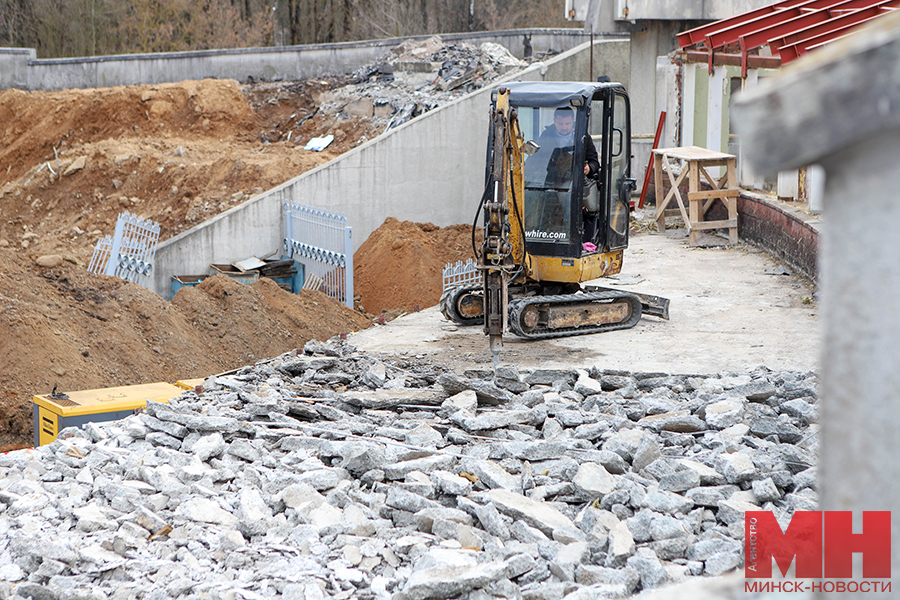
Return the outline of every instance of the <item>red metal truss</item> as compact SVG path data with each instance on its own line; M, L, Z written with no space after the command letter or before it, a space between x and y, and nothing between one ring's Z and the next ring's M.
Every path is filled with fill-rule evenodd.
M694 45L705 40L708 30L712 30L729 27L752 20L761 16L780 10L784 7L803 3L808 0L785 0L785 1L770 5L718 21L712 24L703 26L677 34L678 41L681 48Z
M900 7L900 0L890 0L881 3L877 6L847 14L824 23L820 26L814 26L776 40L770 40L769 44L773 51L778 51L783 63L787 63L803 54L808 50L847 35L852 29L870 20Z
M711 73L716 64L734 64L736 56L740 56L742 77L746 77L748 67L752 61L758 65L760 61L752 57L760 56L760 49L768 45L771 57L766 57L765 64L789 62L813 47L822 45L847 34L852 28L900 6L900 0L783 0L767 6L706 25L678 34L678 41L687 60L697 60L699 53L703 51Z

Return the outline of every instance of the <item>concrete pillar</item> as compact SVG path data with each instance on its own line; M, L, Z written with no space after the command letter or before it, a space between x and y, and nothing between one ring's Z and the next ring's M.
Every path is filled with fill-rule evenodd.
M694 140L694 124L696 84L696 71L698 67L696 63L685 63L683 66L683 89L682 100L681 123L682 128L681 137L681 145L685 147L695 145Z
M900 222L900 169L896 168L900 150L900 12L879 17L858 34L844 38L807 57L738 99L734 107L747 158L757 170L768 172L819 163L825 169L824 232L821 242L820 277L824 340L820 369L820 414L819 489L821 510L854 511L855 533L861 533L861 511L892 511L892 575L900 575L900 444L897 431L900 420ZM854 581L864 580L861 570L855 562ZM896 597L891 593L871 593L868 598Z
M21 89L29 89L28 66L28 62L36 59L36 51L33 49L17 48L0 48L0 89L16 88Z
M821 165L810 165L807 169L807 192L808 210L812 213L818 213L822 212L824 205L825 172Z

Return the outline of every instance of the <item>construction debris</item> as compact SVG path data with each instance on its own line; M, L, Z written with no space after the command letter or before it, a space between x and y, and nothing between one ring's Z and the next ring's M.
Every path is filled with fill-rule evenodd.
M380 59L355 71L350 78L352 84L321 94L320 109L326 114L344 113L349 115L382 119L388 129L398 126L412 118L455 99L462 93L467 93L483 87L499 77L528 64L517 59L499 44L485 43L479 47L469 44L444 44L438 35L423 41L407 40Z
M330 134L322 137L317 137L310 139L307 143L304 148L306 150L312 150L318 152L320 152L329 146L334 139L333 135Z
M120 421L67 429L49 446L0 455L0 597L43 598L364 598L392 600L522 598L528 600L621 597L694 577L724 573L741 565L744 510L771 510L785 524L795 510L815 510L816 376L810 373L756 371L702 376L584 370L523 370L513 365L455 375L413 358L378 360L336 339L327 343L311 341L302 349L205 381L201 391L186 392L169 405L150 402L145 412Z

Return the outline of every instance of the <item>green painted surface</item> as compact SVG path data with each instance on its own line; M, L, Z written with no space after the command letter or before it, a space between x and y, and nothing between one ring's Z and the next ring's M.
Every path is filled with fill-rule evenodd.
M706 147L707 132L708 102L709 75L705 64L695 63L691 65L695 70L695 100L694 113L693 142L695 146Z

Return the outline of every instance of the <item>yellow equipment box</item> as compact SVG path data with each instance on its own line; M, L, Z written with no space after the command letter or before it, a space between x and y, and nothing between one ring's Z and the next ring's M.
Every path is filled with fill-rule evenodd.
M196 378L194 379L189 379L176 381L175 385L180 387L187 391L194 390L198 386L202 385L205 381L205 378Z
M55 394L34 395L33 400L34 440L35 447L53 442L60 431L66 427L79 426L89 422L101 422L122 419L145 407L147 400L167 403L184 392L184 388L167 383L156 383Z

